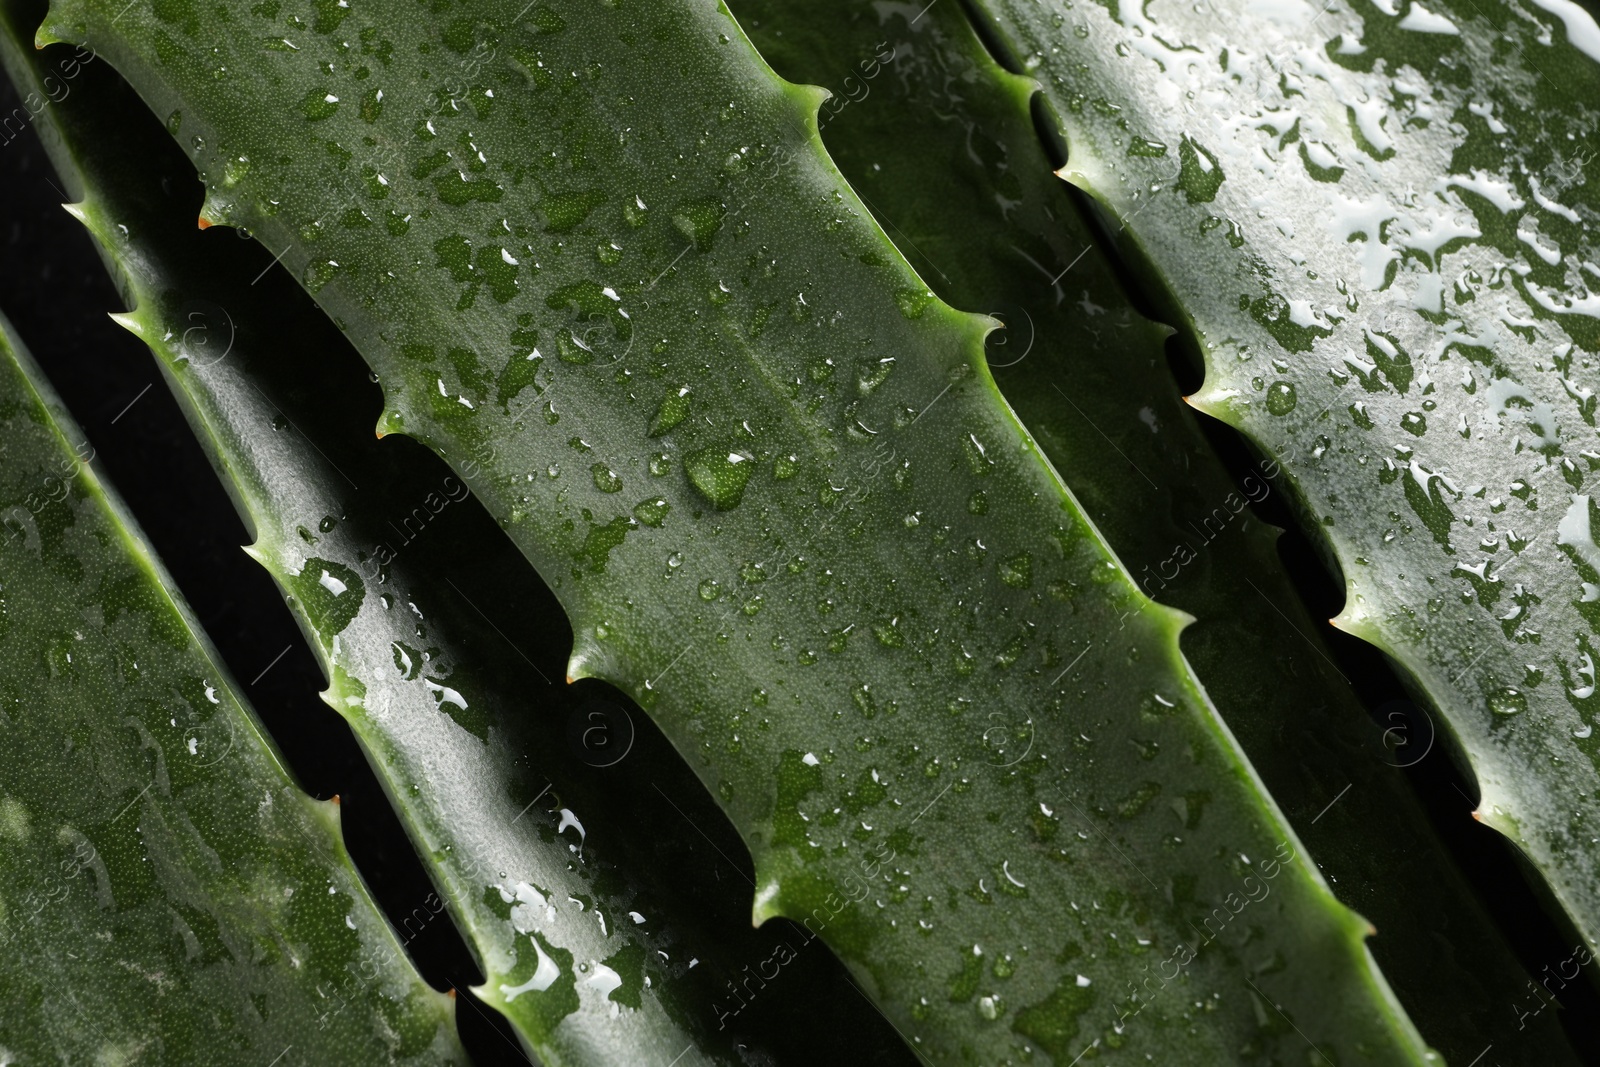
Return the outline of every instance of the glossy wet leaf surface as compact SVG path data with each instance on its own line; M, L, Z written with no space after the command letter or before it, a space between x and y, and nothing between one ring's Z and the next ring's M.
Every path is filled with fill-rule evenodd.
M1180 309L1206 352L1207 380L1194 403L1239 427L1285 466L1303 499L1305 517L1327 540L1346 576L1349 600L1336 624L1386 649L1418 679L1467 757L1482 793L1476 814L1525 850L1591 949L1600 923L1594 653L1600 555L1591 536L1591 480L1600 463L1593 404L1600 319L1596 296L1595 124L1600 120L1600 29L1576 4L1552 0L1524 9L1497 3L1269 4L1218 21L1209 4L1077 5L991 0L983 4L1020 65L1043 82L1073 150L1064 175L1097 197Z
M830 1030L773 1027L770 1009L722 1027L713 1006L729 976L770 959L785 932L748 929L748 886L694 827L714 828L720 816L660 737L592 687L560 688L502 629L505 611L547 616L546 630L567 648L562 617L460 482L419 450L377 444L351 417L351 401L368 399L337 360L355 358L317 310L272 277L227 233L199 234L188 223L198 191L191 169L137 100L104 65L79 72L70 97L43 114L47 144L80 218L90 228L133 311L118 320L148 342L257 538L250 550L278 578L330 671L326 700L356 730L441 889L401 921L408 941L449 905L488 975L479 992L508 1016L543 1063L738 1062L735 1045L793 1063L855 1054L894 1063L899 1040L846 985L840 998L818 988L819 948L785 980L784 994L832 1014ZM64 48L52 48L12 71L40 90ZM641 811L641 793L658 801Z
M724 806L756 858L755 916L791 915L837 950L914 1048L957 1063L1096 1054L1272 1057L1415 1062L1423 1048L1365 957L1362 922L1333 902L1176 653L1177 615L1143 601L993 391L980 358L985 321L940 304L870 223L811 140L815 95L772 79L724 12L690 3L463 5L441 20L403 3L352 7L321 20L311 8L58 6L48 26L55 37L85 37L121 68L200 165L211 189L207 218L250 226L347 331L385 384L383 431L411 434L443 453L555 589L574 621L573 675L611 679L644 704ZM688 414L664 429L663 401L688 395ZM718 1003L736 1017L754 984Z
M1555 1018L1527 988L1529 980L1432 830L1405 777L1420 760L1446 758L1426 719L1370 718L1322 642L1277 556L1275 530L1258 520L1251 509L1288 489L1280 464L1258 462L1236 480L1225 470L1178 393L1162 344L1167 331L1134 313L1088 219L1053 173L1028 112L1034 84L1004 73L990 60L959 7L885 9L858 1L745 0L732 8L764 56L786 78L831 87L820 119L827 150L894 240L940 295L956 306L989 310L1006 324L987 344L999 388L1141 586L1156 598L1197 617L1182 636L1183 651L1225 720L1343 901L1378 928L1368 946L1425 1037L1452 1062L1469 1062L1489 1045L1541 1062L1576 1062Z
M41 377L6 328L0 340L0 524L0 681L7 741L0 772L4 939L0 976L9 1000L0 1018L0 1046L17 1061L320 1062L383 1064L463 1063L447 1000L422 983L350 865L340 841L336 804L311 800L294 784L125 514L94 477L92 449L40 385Z

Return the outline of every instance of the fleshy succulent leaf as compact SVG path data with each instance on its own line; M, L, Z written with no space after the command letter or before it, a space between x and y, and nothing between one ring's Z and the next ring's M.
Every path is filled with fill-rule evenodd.
M1068 1065L1093 1050L1214 1060L1236 1055L1418 1063L1426 1050L1365 954L1365 923L1333 900L1176 651L1182 616L1142 597L993 390L980 345L990 321L952 311L927 290L834 172L814 137L818 93L774 79L726 12L706 2L464 4L446 22L405 1L354 5L319 23L311 8L157 6L62 0L40 38L85 41L117 65L197 160L209 189L205 218L250 227L315 294L381 377L388 399L380 430L414 435L448 460L555 588L574 624L571 676L604 676L642 702L719 798L756 860L755 918L789 915L836 949L914 1048L942 1060L985 1061L1031 1052ZM769 977L730 986L729 1015Z
M1046 88L1072 149L1063 175L1102 202L1130 252L1162 286L1205 355L1206 384L1191 402L1242 430L1285 467L1300 495L1305 521L1323 537L1343 571L1349 599L1335 624L1376 644L1401 664L1432 701L1480 787L1477 817L1505 834L1525 852L1592 952L1600 943L1600 773L1594 655L1600 575L1591 527L1592 482L1600 461L1593 409L1600 314L1594 291L1600 194L1594 139L1600 122L1600 28L1570 0L1540 0L1533 8L1487 0L1242 9L1220 23L1207 7L978 0L995 35Z
M93 453L5 322L0 320L0 675L7 741L0 769L4 939L0 973L8 1004L0 1019L0 1048L19 1061L124 1061L138 1057L175 1063L274 1061L364 1064L463 1063L448 999L423 983L353 869L340 841L336 803L315 801L297 788L130 518L93 471Z
M461 482L408 451L350 439L349 396L330 366L345 342L319 312L285 315L281 280L264 281L227 238L195 232L187 196L194 171L139 102L105 69L78 75L71 96L40 115L46 144L80 220L91 230L131 310L112 317L148 344L256 539L248 550L280 583L331 679L323 698L350 723L436 880L440 896L413 918L420 928L447 904L487 975L479 995L507 1015L527 1048L547 1064L739 1063L734 1043L758 1049L772 1037L718 1024L720 985L744 963L772 955L771 937L708 920L740 911L748 892L696 861L692 850L674 847L670 866L655 854L686 808L697 821L719 818L659 739L634 736L632 720L601 699L570 701L466 596L483 575L523 565L512 546L474 506ZM18 19L5 18L0 51L19 86L41 92L66 49L23 50ZM640 813L636 795L660 782L678 806ZM787 1034L783 1059L827 1054ZM576 756L566 746L568 712L583 728ZM539 693L559 714L536 717L527 705ZM602 779L592 765L628 762Z
M1576 1063L1552 1011L1520 1016L1505 1006L1527 1001L1529 979L1430 827L1402 770L1426 758L1440 759L1428 721L1393 718L1376 727L1329 656L1276 555L1276 531L1254 517L1250 507L1285 489L1280 465L1264 462L1235 483L1217 459L1169 372L1163 344L1170 331L1134 313L1089 219L1053 174L1029 110L1037 83L1002 71L981 45L961 8L907 6L883 15L863 0L739 0L732 9L768 61L786 78L829 86L837 92L822 111L823 140L841 170L935 291L954 306L991 309L1006 329L989 339L991 365L1003 393L1143 589L1198 619L1181 635L1184 653L1262 778L1345 902L1375 924L1372 953L1425 1037L1449 1059L1467 1062L1490 1045L1542 1063Z

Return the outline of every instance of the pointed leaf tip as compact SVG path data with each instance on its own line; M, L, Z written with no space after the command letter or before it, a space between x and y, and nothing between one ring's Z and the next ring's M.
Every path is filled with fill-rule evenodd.
M763 885L753 896L751 918L753 928L759 928L769 919L782 916L783 912L780 900L781 884L777 879L763 879Z
M215 223L202 214L198 216L197 223L198 229L203 230L210 229Z
M33 43L35 51L41 51L49 45L57 43L64 43L62 39L54 34L47 23L41 25L35 33Z
M142 336L142 327L135 312L121 312L109 313L108 316L113 322L137 336Z

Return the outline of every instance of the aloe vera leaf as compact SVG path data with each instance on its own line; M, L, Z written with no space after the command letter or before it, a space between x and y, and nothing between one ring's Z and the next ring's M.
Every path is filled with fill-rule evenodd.
M604 676L641 701L721 801L755 858L755 919L787 914L836 949L914 1048L938 1060L974 1062L1032 1053L1066 1065L1093 1049L1214 1061L1254 1054L1384 1062L1418 1062L1426 1052L1361 945L1366 925L1328 893L1176 652L1180 615L1142 599L993 390L981 357L987 320L954 312L929 294L838 178L815 142L816 93L774 79L727 13L707 3L471 5L440 21L408 2L339 9L145 8L76 1L54 7L40 39L83 39L116 64L198 159L208 186L207 219L249 226L302 279L356 343L387 389L382 432L404 431L442 452L550 582L574 622L571 676Z
M333 680L323 697L354 729L487 974L479 994L506 1014L527 1046L546 1063L737 1062L733 1039L772 1038L721 1028L712 1005L726 976L773 953L771 937L707 927L708 887L690 904L649 874L651 869L709 887L715 878L674 849L674 866L658 865L627 824L644 823L646 833L688 828L667 804L652 817L564 749L566 715L556 716L556 735L526 707L531 695L550 691L559 710L579 712L479 614L461 558L522 562L496 529L449 522L444 509L463 510L464 486L391 447L350 448L346 394L328 389L327 352L344 342L315 308L303 325L271 285L251 286L259 265L240 262L230 240L197 232L179 191L194 181L192 169L135 97L123 95L105 65L78 75L71 96L41 114L47 149L132 311L116 319L147 341L256 539L249 550L278 580ZM0 54L23 91L39 91L67 49L24 50L17 4L5 6ZM634 786L660 781L675 804L706 822L668 764L641 739L627 767ZM623 745L623 723L585 725ZM566 965L560 981L544 982L543 958ZM785 1058L816 1052L787 1035ZM745 904L734 880L719 895ZM786 996L806 991L791 979Z
M93 453L5 322L0 318L0 448L6 460L0 471L0 648L8 752L0 764L4 940L0 974L8 1005L0 1017L0 1046L17 1061L250 1062L385 1064L465 1062L454 1035L450 1001L421 982L351 866L340 841L336 803L315 801L296 787L123 508L92 471Z
M1530 8L1487 1L1229 12L1225 21L1173 5L1100 7L990 0L995 29L1046 88L1072 148L1065 176L1100 200L1167 288L1205 354L1207 381L1193 403L1242 430L1283 463L1344 573L1349 599L1336 624L1373 642L1400 662L1437 706L1479 782L1478 816L1525 851L1592 950L1600 925L1600 837L1586 827L1598 816L1593 661L1595 563L1585 483L1600 460L1592 418L1600 312L1591 293L1600 174L1590 145L1600 116L1600 30L1574 3L1545 0Z
M1218 461L1169 374L1161 345L1169 331L1134 313L1085 217L1052 173L1028 109L1037 85L996 66L958 6L877 8L859 0L740 0L732 11L780 76L827 87L835 94L821 110L822 138L842 172L939 296L955 306L992 310L1007 326L988 343L998 385L1102 533L1146 592L1198 619L1181 637L1185 655L1262 778L1344 901L1378 927L1369 948L1422 1034L1448 1058L1467 1063L1489 1044L1541 1063L1576 1063L1553 1012L1540 1012L1526 987L1530 979L1476 900L1433 832L1399 769L1426 755L1426 723L1392 753L1329 656L1276 557L1276 530L1253 518L1248 505L1282 489L1278 469L1268 465L1235 484ZM1522 1002L1532 1019L1507 1009Z

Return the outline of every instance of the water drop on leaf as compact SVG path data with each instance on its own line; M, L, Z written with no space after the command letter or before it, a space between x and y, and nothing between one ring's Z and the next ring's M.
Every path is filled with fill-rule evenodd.
M727 510L738 506L748 482L752 466L749 456L723 448L712 447L698 450L687 455L684 462L685 470L692 484L717 510Z
M1280 380L1273 383L1268 389L1265 400L1267 411L1276 416L1286 415L1293 411L1297 404L1297 394L1294 385L1288 381Z
M690 412L690 389L685 385L663 399L651 421L648 432L650 437L661 436L683 422Z

